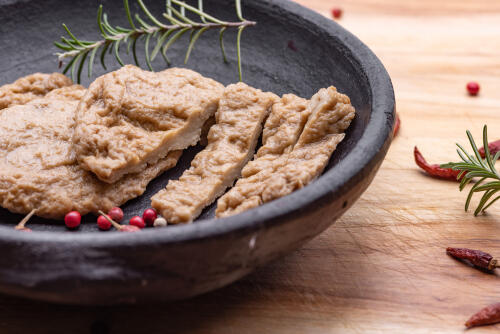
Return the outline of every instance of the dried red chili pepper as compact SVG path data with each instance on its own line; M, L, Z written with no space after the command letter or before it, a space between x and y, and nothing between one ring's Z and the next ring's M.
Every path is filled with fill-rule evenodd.
M500 140L496 140L498 141L490 142L488 145L489 150L491 155L494 156L499 150L500 152ZM480 147L479 152L482 158L485 158L485 152L484 147Z
M469 262L478 267L483 269L492 270L496 268L500 267L500 263L497 259L493 258L493 256L485 252L479 250L475 250L464 248L456 248L448 247L446 250L447 254L458 259L468 260Z
M478 312L472 316L466 321L465 325L468 329L476 326L487 325L495 324L500 322L500 303L496 303L488 306L482 309Z
M439 166L441 165L435 164L428 164L427 162L415 145L414 151L414 155L415 161L417 165L431 176L438 178L452 180L456 181L460 171L449 168L443 168Z
M398 133L400 128L401 122L399 115L400 114L396 114L396 119L393 133L393 137L397 137L396 136Z

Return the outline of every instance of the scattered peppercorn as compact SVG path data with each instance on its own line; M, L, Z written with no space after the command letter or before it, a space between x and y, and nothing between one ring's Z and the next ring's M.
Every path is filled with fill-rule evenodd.
M399 132L400 127L401 123L401 121L399 115L400 114L396 114L396 119L394 128L393 133L393 137L397 137L396 136Z
M455 258L469 261L473 265L483 269L492 270L496 268L500 267L499 261L489 254L479 250L475 250L464 248L456 248L448 247L446 250L447 254Z
M97 222L98 228L101 230L106 231L112 228L112 224L106 217L101 215L101 216L98 217ZM111 215L110 216L111 218Z
M331 11L332 16L336 19L340 19L343 13L342 9L340 8L333 8Z
M500 303L496 303L488 306L482 309L478 312L469 318L465 324L466 328L471 328L476 326L496 324L496 323L500 323Z
M146 209L143 213L143 219L147 226L153 226L154 222L157 218L158 217L157 213L154 209L150 208L148 209Z
M496 153L500 151L500 140L496 140L498 141L490 142L488 145L489 150L491 155L494 156L495 156ZM482 146L479 150L479 152L482 158L485 158L485 148L483 147Z
M414 151L414 155L415 161L417 165L431 176L438 178L452 180L456 181L460 171L449 168L443 168L439 166L441 165L435 164L428 164L427 162L415 145Z
M480 88L479 84L476 82L469 82L466 87L468 92L470 96L474 96L478 95Z
M108 216L116 222L120 223L122 220L124 216L124 214L121 208L117 207L113 207L108 213Z
M162 218L163 217L158 217L160 218L157 218L154 222L153 226L156 227L165 227L167 226L167 222L166 219Z
M79 227L81 223L81 215L79 212L75 211L72 211L65 215L64 221L67 228L71 229L75 229Z
M135 226L141 229L145 227L145 222L143 218L139 216L135 216L131 218L129 222L129 225Z
M293 41L291 40L289 41L288 42L288 48L295 52L298 51L298 50Z

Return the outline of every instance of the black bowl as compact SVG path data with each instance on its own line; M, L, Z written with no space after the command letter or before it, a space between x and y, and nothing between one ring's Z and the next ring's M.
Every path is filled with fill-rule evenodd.
M30 224L34 233L17 232L11 227L22 217L0 210L0 292L49 301L76 304L105 304L186 298L224 286L242 277L256 268L297 248L327 228L353 204L372 181L388 149L392 136L395 104L391 81L383 66L373 53L355 37L334 22L287 0L255 0L244 2L244 16L259 23L244 31L242 43L244 81L254 86L280 94L292 92L308 98L320 88L333 85L350 96L358 114L344 140L334 154L323 176L305 188L290 195L239 215L217 220L213 218L213 207L207 209L195 224L156 229L147 229L139 233L98 232L93 216L76 232L67 232L60 222L35 219ZM34 1L0 0L0 44L3 50L0 65L0 85L12 81L19 77L36 71L51 72L56 70L57 63L51 43L63 33L59 23L66 22L79 37L86 39L96 38L95 5L90 2L58 0ZM226 46L231 63L223 63L217 45L217 31L203 36L194 49L189 67L226 84L237 81L235 61L235 33L227 31ZM178 167L152 182L145 195L123 206L127 218L147 207L151 196L171 179L181 174L199 147L186 151ZM206 1L207 12L226 19L235 19L234 2L225 0ZM113 22L125 25L126 21L121 0L105 0L103 4ZM187 45L184 41L170 51L175 66L179 66ZM148 1L151 11L156 14L162 12L162 1ZM154 64L157 69L165 68L164 64L159 61Z

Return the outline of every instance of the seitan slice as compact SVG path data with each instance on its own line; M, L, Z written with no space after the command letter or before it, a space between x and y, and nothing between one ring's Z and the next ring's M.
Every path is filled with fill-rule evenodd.
M260 162L258 158L253 164L260 164L259 168L252 168L250 164L243 176L229 192L219 199L216 213L216 217L224 217L243 212L247 210L289 194L298 189L302 188L320 175L326 166L337 145L342 141L345 135L343 132L347 129L355 115L355 111L348 97L337 92L333 86L326 89L322 89L312 97L308 107L309 118L297 142L291 151L280 156Z
M113 183L126 174L142 171L147 164L151 164L166 156L171 151L184 149L197 143L200 139L202 125L217 111L219 100L224 88L220 83L187 69L173 68L157 73L142 70L134 66L129 65L100 77L90 86L77 111L77 125L74 137L74 143L79 163L85 169L93 172L103 181Z
M187 223L192 221L200 214L202 210L216 200L239 176L243 167L252 157L262 129L262 123L269 113L271 107L278 98L273 93L266 93L242 83L227 86L220 101L220 105L216 115L216 123L209 131L207 147L195 156L189 169L176 181L171 180L165 189L156 194L152 199L152 206L160 212L169 223Z
M12 83L0 87L0 110L14 105L18 105L27 103L30 101L44 96L52 90L73 85L73 82L67 77L59 73L47 74L36 73L21 78Z
M62 218L69 211L76 210L83 214L100 210L106 211L142 194L149 182L164 171L174 166L181 155L180 151L171 152L167 157L148 167L140 173L128 175L114 184L108 184L99 180L90 172L83 170L78 164L72 143L73 132L75 125L74 115L78 104L85 92L83 87L75 85L53 91L42 98L27 103L0 110L0 205L15 213L25 214L36 208L38 216L49 218Z

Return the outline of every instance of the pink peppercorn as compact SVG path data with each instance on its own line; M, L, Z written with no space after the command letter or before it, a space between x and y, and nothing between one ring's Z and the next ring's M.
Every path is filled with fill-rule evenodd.
M129 222L129 225L134 226L141 229L145 227L145 222L143 218L139 216L135 216L131 218Z
M154 222L157 217L157 213L154 209L150 208L144 211L143 216L142 216L147 226L153 226Z
M474 96L478 95L480 88L479 84L476 82L469 82L466 87L469 94L469 95Z
M99 216L97 220L97 224L100 230L106 231L110 229L112 225L112 223L102 215L100 216Z
M78 228L81 222L81 215L80 213L76 211L72 211L65 215L64 221L67 228L72 229Z
M342 9L338 8L333 8L331 11L331 13L333 17L333 18L337 19L341 18L341 17L343 13Z
M118 223L121 222L124 216L124 214L121 208L117 207L113 207L108 213L108 216L113 220Z

